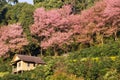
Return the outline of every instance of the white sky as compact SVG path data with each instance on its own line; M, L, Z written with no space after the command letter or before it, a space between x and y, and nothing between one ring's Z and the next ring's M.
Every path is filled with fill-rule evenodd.
M30 4L33 4L33 0L17 0L20 2L26 2Z

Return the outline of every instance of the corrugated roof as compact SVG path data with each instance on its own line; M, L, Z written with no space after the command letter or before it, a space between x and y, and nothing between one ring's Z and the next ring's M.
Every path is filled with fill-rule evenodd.
M33 62L39 64L45 64L45 63L40 57L30 56L26 55L22 55L18 54L17 56L21 59L20 60L28 62Z

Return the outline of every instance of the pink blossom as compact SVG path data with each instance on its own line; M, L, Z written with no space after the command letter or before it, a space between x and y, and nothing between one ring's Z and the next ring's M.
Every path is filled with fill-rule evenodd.
M68 45L75 40L76 40L76 42L84 42L91 43L89 42L93 40L93 35L99 33L104 37L113 35L115 32L119 31L119 27L118 27L120 20L120 4L119 6L120 0L102 0L98 2L95 5L88 9L82 11L81 14L71 14L72 10L70 5L66 5L59 9L49 10L47 11L43 8L36 9L34 13L34 23L30 28L32 35L35 35L39 37L37 38L42 38L40 46L43 48L53 47L57 45L58 46L60 47L65 44L69 44Z
M28 42L26 38L23 34L23 30L21 26L18 24L14 24L12 25L4 26L0 28L0 49L1 55L0 53L1 56L5 54L9 51L12 50L16 50L14 49L19 50L19 48L23 48L21 47L28 44Z

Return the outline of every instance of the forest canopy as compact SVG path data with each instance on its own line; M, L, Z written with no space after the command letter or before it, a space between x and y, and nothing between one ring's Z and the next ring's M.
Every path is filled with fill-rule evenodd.
M11 0L7 2L6 0L1 0L0 3L1 5L2 3L2 7L0 7L0 26L1 24L0 31L1 29L0 36L1 44L0 46L5 45L0 50L4 52L0 54L4 54L8 52L12 52L10 46L14 44L13 43L11 45L9 44L11 39L15 39L16 37L18 40L18 37L23 38L27 41L27 44L25 45L21 42L24 46L16 51L12 50L14 53L18 53L22 50L23 53L28 52L28 53L33 55L34 51L40 54L40 53L46 55L58 55L81 49L82 46L87 47L98 45L102 45L106 43L111 40L116 41L119 39L119 29L120 23L119 25L120 17L120 7L119 5L120 1L118 0L88 0L73 0L75 1L67 0L34 0L34 5L33 5L26 3L20 3L17 1ZM10 27L11 25L16 28L15 26L20 26L21 29L17 29L14 37L14 29ZM10 32L13 37L13 38L9 37L10 33L9 35ZM23 31L21 33L17 32L17 30ZM11 5L10 1L14 3L14 5ZM3 39L3 36L9 38ZM18 45L18 41L17 44L15 41L15 45L19 46ZM32 46L32 45L35 45L34 50ZM8 30L7 29L13 29L13 33L12 30ZM4 32L5 30L9 31L8 32Z

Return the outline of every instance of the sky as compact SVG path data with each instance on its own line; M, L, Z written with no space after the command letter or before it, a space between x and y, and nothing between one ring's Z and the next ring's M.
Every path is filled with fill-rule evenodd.
M26 2L30 4L33 4L33 0L17 0L20 2Z

